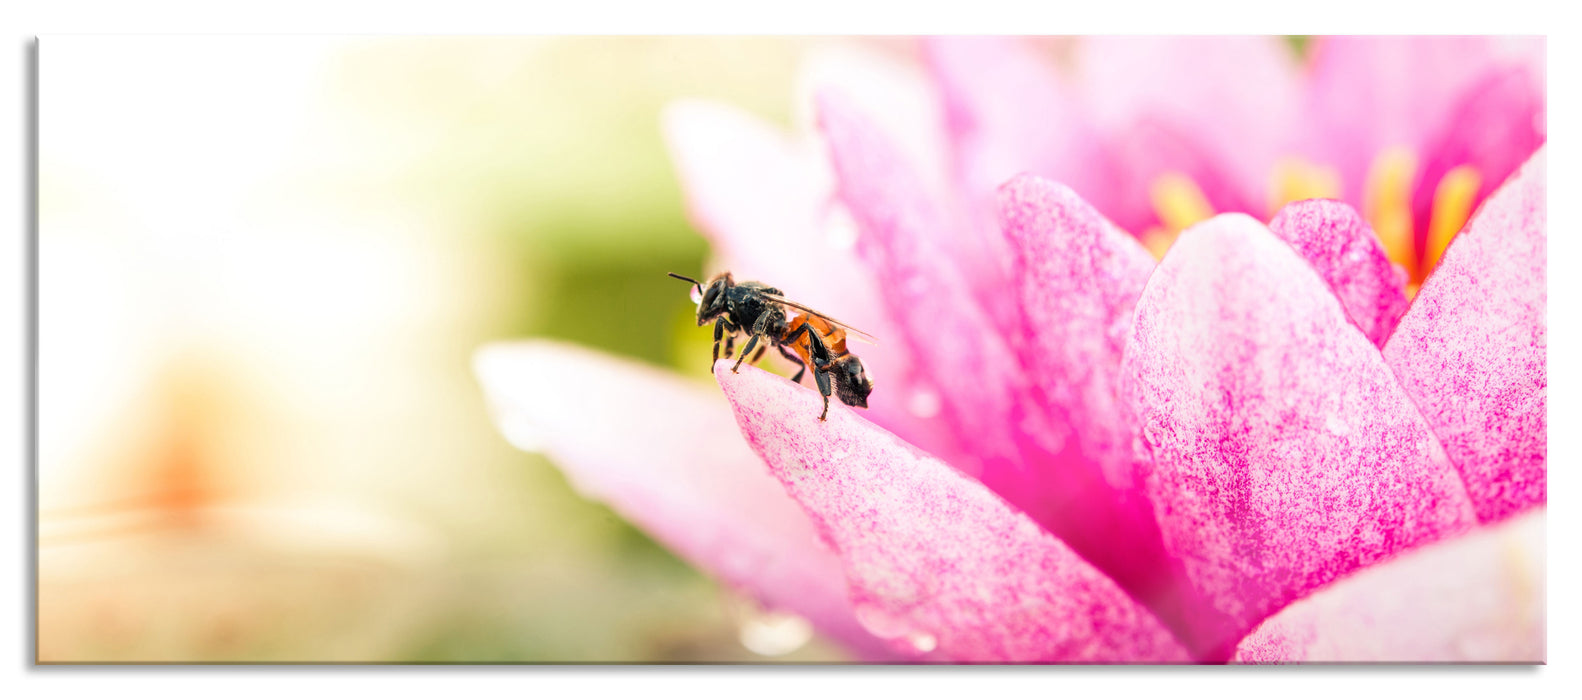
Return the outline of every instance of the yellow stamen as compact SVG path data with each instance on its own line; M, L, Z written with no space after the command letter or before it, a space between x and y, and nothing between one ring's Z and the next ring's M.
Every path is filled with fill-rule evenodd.
M1292 157L1280 160L1275 166L1270 210L1271 216L1288 203L1309 199L1322 198L1338 199L1341 195L1339 172L1335 168L1316 165L1299 158Z
M1364 216L1371 224L1389 258L1406 269L1409 279L1417 279L1412 233L1411 194L1416 172L1416 159L1406 148L1396 147L1385 151L1376 157L1370 168L1364 193Z
M1423 269L1432 270L1454 236L1462 229L1470 215L1475 196L1481 184L1481 178L1477 170L1469 165L1461 165L1448 172L1437 185L1433 201Z
M1200 188L1187 176L1177 173L1167 173L1156 179L1150 187L1151 202L1164 227L1173 233L1214 216L1214 210Z
M1377 154L1370 166L1363 194L1363 214L1373 228L1389 258L1407 271L1407 297L1414 296L1424 278L1436 265L1450 241L1468 221L1482 180L1478 170L1467 164L1448 171L1436 186L1424 249L1420 251L1415 248L1412 197L1418 174L1418 164L1413 152L1403 147L1394 147ZM1215 215L1214 208L1198 185L1183 173L1172 172L1161 175L1150 184L1149 198L1161 224L1146 229L1140 241L1157 259L1162 259L1183 230ZM1342 181L1336 168L1314 164L1294 156L1278 161L1273 172L1271 215L1290 202L1319 198L1340 198Z

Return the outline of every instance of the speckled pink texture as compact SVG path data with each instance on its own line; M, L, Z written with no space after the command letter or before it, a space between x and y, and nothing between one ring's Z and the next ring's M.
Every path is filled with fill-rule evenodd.
M1347 318L1325 282L1289 247L1249 216L1221 215L1184 232L1149 281L1139 302L1122 372L1123 391L1137 411L1141 446L1153 460L1144 478L1169 551L1180 557L1193 584L1219 609L1249 628L1280 607L1340 576L1406 549L1464 530L1476 522L1469 498L1435 437L1400 388L1377 350Z
M1406 272L1391 262L1371 228L1351 206L1335 200L1315 199L1292 203L1281 209L1269 224L1270 230L1289 244L1308 261L1335 293L1349 317L1375 345L1381 348L1409 304L1404 290Z
M900 646L929 649L940 659L971 662L1180 662L1188 657L1158 619L1060 541L976 481L836 404L825 422L818 421L818 394L753 368L734 374L721 362L715 372L748 442L806 511L818 531L844 563L859 619Z
M1016 385L1022 381L1014 359L987 312L976 302L956 260L942 242L964 233L951 227L948 217L889 140L840 93L822 93L819 100L818 122L825 135L836 174L838 198L846 204L859 228L857 250L870 269L892 317L921 372L932 380L933 405L942 408L959 441L966 446L974 461L956 465L977 474L1016 461L1017 450L1012 433L1014 418L1007 414Z
M1482 521L1491 522L1547 501L1546 154L1541 150L1482 206L1464 231L1454 239L1383 350L1384 356L1457 465Z
M734 438L737 431L729 406L708 386L692 384L651 367L549 340L488 345L475 356L476 371L500 429L516 446L548 455L582 495L605 503L686 560L770 607L807 616L817 628L869 660L908 659L871 635L856 622L839 560L819 541L810 521L742 441L700 439L700 434Z
M1017 396L1027 414L1048 413L1048 427L1031 437L1043 449L1030 451L1041 468L986 475L986 483L1033 516L1133 594L1146 602L1204 658L1228 652L1225 621L1209 607L1183 599L1185 586L1176 563L1169 561L1150 504L1134 477L1133 418L1116 393L1122 353L1129 335L1134 306L1156 261L1130 236L1116 228L1067 186L1024 174L999 189L1001 227L1014 251L1013 286L1008 295L1018 301L1019 317L1010 339L1032 386Z
M1491 662L1544 663L1546 655L1546 586L1545 511L1541 508L1488 528L1423 547L1342 579L1270 617L1240 643L1234 661L1240 663L1366 662Z
M1119 359L1119 345L1106 346L1104 358L1091 354L1081 331L1068 327L1061 347L1057 355L1041 357L1041 348L1025 348L1020 358L999 332L1002 327L1015 343L1025 342L1022 288L1001 286L996 295L1014 312L1000 328L965 292L954 263L932 243L951 234L944 219L888 140L837 94L823 100L822 124L829 137L840 192L864 231L859 248L887 290L891 308L922 368L932 373L961 442L969 448L973 460L956 464L1043 525L1131 593L1159 610L1196 652L1217 659L1229 653L1219 625L1191 611L1205 609L1183 600L1146 499L1123 480L1120 489L1106 479L1104 459L1115 456L1118 425L1111 380ZM1049 284L1060 290L1077 290L1098 307L1038 321L1106 326L1100 332L1125 334L1107 326L1123 325L1141 281L1152 261L1133 241L1126 241L1124 271L1110 268L1107 258L1095 264L1085 242L1057 245L1034 244L1036 251L1015 249L1027 241L999 236L1011 260L1039 255L1030 285ZM1079 429L1098 427L1087 452L1078 442ZM1038 374L1025 369L1035 359L1049 381L1043 388L1035 384ZM1131 277L1129 289L1110 289L1115 275ZM1104 367L1073 367L1067 362L1103 361ZM1129 468L1116 465L1115 474L1129 474Z
M1129 418L1116 398L1117 376L1125 342L1129 338L1133 308L1156 261L1130 236L1120 231L1066 186L1024 174L1008 182L999 190L1001 227L1015 251L1012 295L1020 302L1021 322L1016 344L1018 355L1045 402L1059 410L1085 455L1100 466L1109 483L1124 489L1132 484Z

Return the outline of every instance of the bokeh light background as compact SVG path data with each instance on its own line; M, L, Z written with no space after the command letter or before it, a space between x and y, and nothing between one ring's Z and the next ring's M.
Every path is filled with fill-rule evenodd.
M759 614L603 508L578 496L545 458L511 449L491 424L471 370L471 353L485 341L532 335L562 338L674 368L707 383L708 336L692 326L686 289L663 273L704 269L707 245L688 223L658 125L662 105L683 95L723 99L789 126L799 58L811 47L843 40L782 38L420 38L46 37L39 46L39 325L37 649L39 661L839 661L840 650ZM908 58L908 42L881 40L866 47Z
M703 97L732 103L789 128L797 119L798 70L812 51L862 49L916 62L909 39L750 37L458 38L97 36L45 38L39 46L39 305L37 651L40 662L527 662L844 661L843 652L793 621L765 614L695 571L601 505L581 498L547 459L512 449L492 426L470 365L473 351L486 341L531 336L560 338L668 367L708 385L709 334L695 327L685 287L663 273L709 274L707 245L685 218L680 189L660 136L660 109L673 98Z

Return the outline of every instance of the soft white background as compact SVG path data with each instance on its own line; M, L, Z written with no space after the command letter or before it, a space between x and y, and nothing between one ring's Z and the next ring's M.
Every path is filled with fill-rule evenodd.
M282 0L264 3L70 1L8 3L0 13L12 39L7 69L0 72L12 108L5 111L8 157L6 208L16 233L3 248L7 303L0 306L0 325L15 333L0 351L10 401L4 404L4 453L15 456L3 508L10 512L11 535L0 539L0 556L17 572L0 580L6 620L0 639L6 697L278 697L282 695L353 697L594 697L606 695L768 698L801 696L933 697L1025 693L1034 697L1222 696L1331 697L1341 692L1362 697L1575 697L1578 674L1577 615L1576 516L1565 505L1575 497L1578 416L1577 341L1578 262L1582 262L1582 220L1571 205L1578 190L1577 104L1579 26L1561 3L1519 2L1386 3L1379 0L1297 3L1217 2L1111 2L1084 4L983 0L939 6L897 1L816 0L764 4L734 1L586 2L543 8L527 3L454 0L435 4ZM925 33L945 31L999 33L1195 32L1200 33L1536 33L1549 35L1551 187L1550 227L1551 381L1552 473L1559 506L1551 509L1549 666L1542 668L1062 669L680 668L426 668L320 669L34 668L32 662L31 540L26 375L31 182L30 135L31 36L68 33L734 33Z

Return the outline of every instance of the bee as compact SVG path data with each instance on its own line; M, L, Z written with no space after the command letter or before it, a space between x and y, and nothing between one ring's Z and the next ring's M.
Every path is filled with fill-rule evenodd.
M714 323L714 361L719 360L721 341L725 343L724 357L731 358L736 333L748 333L747 343L731 369L736 373L744 360L756 364L770 344L800 368L791 381L798 383L810 367L823 399L823 410L818 420L826 421L831 393L848 405L864 409L873 386L860 359L847 350L848 334L874 344L871 336L827 315L786 298L781 290L756 281L735 282L728 270L716 275L705 284L694 279L673 273L668 276L693 284L697 309L697 326Z

